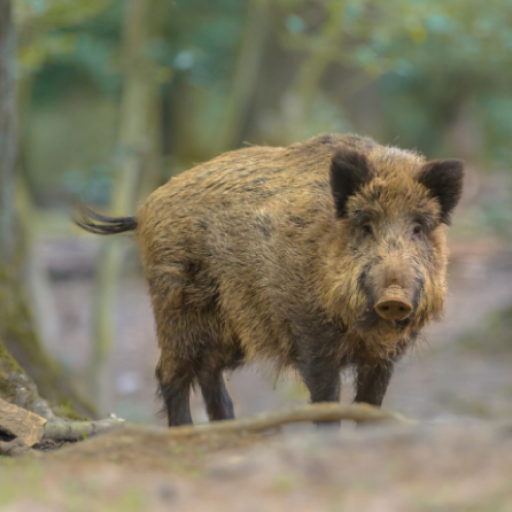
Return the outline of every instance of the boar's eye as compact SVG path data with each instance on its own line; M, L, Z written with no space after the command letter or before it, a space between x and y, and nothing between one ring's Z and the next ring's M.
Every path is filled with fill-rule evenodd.
M418 238L421 233L423 229L421 225L416 225L413 229L412 238L414 239Z
M373 235L373 229L371 225L369 224L364 224L362 227L363 231L365 234L366 235Z

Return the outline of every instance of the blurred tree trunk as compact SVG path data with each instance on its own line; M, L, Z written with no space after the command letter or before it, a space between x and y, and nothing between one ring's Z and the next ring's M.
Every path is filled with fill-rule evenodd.
M158 122L159 92L154 65L144 51L151 29L149 19L150 0L129 0L126 4L122 55L125 79L120 108L118 140L111 212L115 216L133 215L138 197L138 187L147 191L148 185L153 186L158 175L155 154L161 149L158 140L161 128L155 128L154 124ZM114 237L104 241L100 260L94 304L94 334L93 353L91 363L91 378L94 387L93 392L94 399L101 412L107 412L112 403L113 385L111 377L111 357L115 334L115 320L118 291L125 249L125 240L121 237Z
M237 59L231 92L227 98L223 119L216 142L215 153L219 153L239 146L241 142L241 134L243 130L243 125L247 117L256 88L267 36L270 17L270 0L250 0L248 4L240 50Z
M15 206L17 133L16 126L16 102L14 73L15 61L15 43L10 0L0 0L0 395L6 398L27 404L32 403L40 413L44 405L31 381L21 368L25 370L35 382L42 396L58 404L71 404L79 413L92 414L92 410L74 391L69 381L62 373L58 365L47 356L37 336L24 292L22 280L24 261L24 247L20 233L20 224L16 216Z
M14 192L15 188L14 175L16 153L15 100L14 65L14 29L13 25L10 0L0 0L0 242L0 262L4 265L10 265L13 259L15 246L14 231Z
M301 64L289 89L284 95L283 102L285 125L285 142L292 143L303 138L302 132L308 121L319 87L319 83L330 63L339 59L340 45L340 39L342 35L342 17L346 2L344 0L328 3L327 12L328 16L322 28L317 44L313 44Z

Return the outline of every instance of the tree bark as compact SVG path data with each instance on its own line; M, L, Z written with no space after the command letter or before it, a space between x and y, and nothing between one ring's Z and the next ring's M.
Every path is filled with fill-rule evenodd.
M40 397L36 386L33 381L29 378L21 367L5 348L3 343L0 339L0 399L3 399L12 404L16 405L41 416L47 419L54 418L54 413L46 401Z

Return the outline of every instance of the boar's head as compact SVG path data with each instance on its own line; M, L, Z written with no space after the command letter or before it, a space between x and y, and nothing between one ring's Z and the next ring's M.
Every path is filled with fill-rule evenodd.
M366 332L383 327L402 330L408 327L420 328L428 321L442 314L447 256L444 228L450 224L450 217L461 196L463 175L463 162L455 159L426 161L417 154L396 149L382 148L366 154L350 149L340 149L331 160L330 183L334 200L335 232L332 239L329 277L332 299L338 304L343 321L350 327Z

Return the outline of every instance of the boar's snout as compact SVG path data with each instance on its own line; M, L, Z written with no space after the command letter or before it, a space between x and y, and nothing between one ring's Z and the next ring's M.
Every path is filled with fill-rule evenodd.
M407 296L406 290L398 286L391 286L385 289L380 299L375 305L374 308L378 315L383 318L389 320L403 320L411 314L413 307Z

